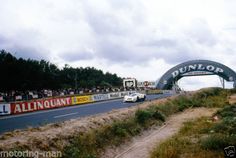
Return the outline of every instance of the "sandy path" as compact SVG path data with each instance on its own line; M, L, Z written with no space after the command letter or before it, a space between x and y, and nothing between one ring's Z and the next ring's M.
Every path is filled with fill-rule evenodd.
M109 158L109 157L114 158L145 158L149 157L149 154L153 147L154 147L161 142L169 138L178 132L178 131L182 125L182 124L188 120L199 118L203 116L211 116L218 109L197 108L193 108L195 109L189 109L181 113L176 114L170 117L162 127L148 131L142 135L135 138L132 141L129 145L125 145L121 147L118 148L120 149L109 149L105 152L104 157Z

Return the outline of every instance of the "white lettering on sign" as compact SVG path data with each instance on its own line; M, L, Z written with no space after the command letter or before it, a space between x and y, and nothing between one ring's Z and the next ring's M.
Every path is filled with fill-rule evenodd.
M183 76L190 76L203 75L213 75L213 73L212 72L202 71L191 71L193 72L188 72L180 75Z
M11 113L10 104L0 104L0 115L9 115Z
M109 93L110 98L119 98L120 97L120 93Z
M34 101L24 102L12 103L12 112L13 114L17 113L28 112L39 110L48 109L58 107L69 105L71 105L71 98L69 97L65 98L57 98L42 100L38 100Z
M192 65L188 65L180 68L179 69L172 72L172 77L174 78L178 76L179 75L180 75L193 71L206 71L216 73L222 73L225 71L222 68L216 67L212 65L203 66L203 64L196 64Z

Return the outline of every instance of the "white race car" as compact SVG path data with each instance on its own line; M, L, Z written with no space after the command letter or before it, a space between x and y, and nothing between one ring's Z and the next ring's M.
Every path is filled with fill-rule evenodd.
M141 93L136 93L138 92L134 93L133 93L129 95L125 95L123 101L124 102L131 102L144 101L146 99L146 95Z

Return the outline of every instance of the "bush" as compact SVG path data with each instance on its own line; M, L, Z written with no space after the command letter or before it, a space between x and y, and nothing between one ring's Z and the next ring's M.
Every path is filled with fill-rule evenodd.
M115 135L119 137L126 137L128 134L126 128L124 127L123 126L121 123L116 123L112 126L111 131L114 135Z
M212 135L206 138L201 141L201 147L206 150L221 150L228 146L233 145L235 145L236 143L236 135L229 136L225 135L217 134L213 134L215 135Z
M164 122L165 120L165 116L159 111L157 110L156 109L152 115L152 117L158 120L160 120Z
M216 114L221 116L222 117L236 117L236 105L229 105L225 106L222 110L219 110Z
M236 134L236 105L232 105L234 106L226 106L222 109L217 112L216 115L218 115L223 118L222 119L219 123L215 124L215 125L212 129L213 131L221 133L230 134Z
M65 148L64 153L64 157L77 158L93 158L100 155L101 151L108 145L119 145L125 141L129 140L133 136L137 135L143 130L161 121L165 121L165 116L168 116L177 112L185 110L186 108L193 107L205 106L210 107L217 107L225 105L227 93L218 88L212 90L208 89L192 95L180 96L173 100L170 100L160 105L154 105L146 109L142 109L137 110L134 116L126 120L114 122L113 123L87 133L77 135L72 138L70 144ZM235 133L236 129L236 124L234 112L235 106L230 106L216 113L224 119L220 122L214 127L204 124L204 128L208 131L211 130L215 131L222 132L220 137L215 136L211 136L205 139L201 142L203 148L208 149L212 149L216 150L220 149L227 144L231 143L236 142L236 137ZM175 145L171 145L169 150L163 150L169 157L173 157L177 156L180 149L175 150ZM179 147L187 147L190 143L186 140L178 140L183 143ZM222 136L224 132L230 133L230 138ZM186 128L181 132L187 134L190 128ZM195 134L197 132L201 133L201 130L196 128L194 130ZM178 142L175 140L170 142L172 144Z
M178 106L179 111L182 111L187 108L192 106L190 98L189 98L185 96L179 96L179 97L173 100L172 103L177 106Z
M162 104L156 107L156 108L160 110L163 115L168 116L175 113L179 111L179 110L178 106L175 105L171 102L167 102L166 104Z
M151 119L152 117L152 113L150 111L144 110L139 110L135 113L135 117L138 123L141 124L145 124L146 122L147 121Z
M226 148L227 142L225 140L225 138L221 136L222 137L218 136L209 136L209 137L204 139L203 141L202 139L201 146L202 148L206 150L222 150L225 146Z

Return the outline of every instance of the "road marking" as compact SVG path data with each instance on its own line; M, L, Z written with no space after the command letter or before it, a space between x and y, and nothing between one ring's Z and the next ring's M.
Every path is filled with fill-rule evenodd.
M99 104L112 102L121 100L123 99L111 99L113 100L100 101L92 103L84 104L80 104L67 106L59 108L51 109L47 109L39 111L35 111L27 113L24 113L16 115L5 115L0 117L0 121L1 120L12 118L20 117L24 116L35 115L43 113L48 113L58 111L62 111L76 108L80 107L84 107L88 106L95 105Z
M54 116L54 118L58 118L72 115L78 114L78 112L73 112L75 113L72 113L61 115Z
M0 120L5 120L13 118L21 117L40 114L43 113L49 113L58 111L62 111L71 109L83 107L90 106L98 104L107 103L121 100L123 99L114 99L110 100L102 101L92 103L77 105L66 106L61 108L49 109L44 110L40 111L36 111L27 113L24 113L16 115L8 115L2 116L1 115ZM161 95L163 96L159 97L153 99L160 99L165 98L170 96L172 95L167 95L163 94Z

